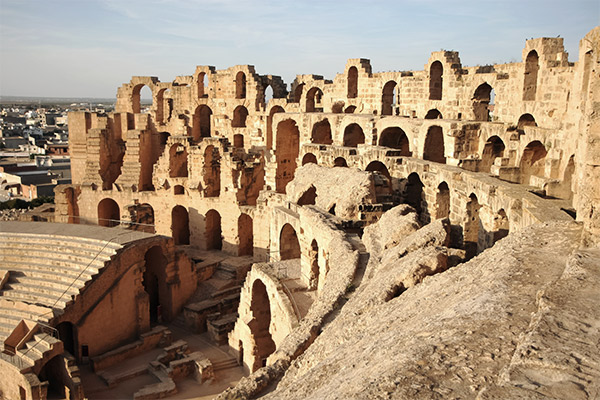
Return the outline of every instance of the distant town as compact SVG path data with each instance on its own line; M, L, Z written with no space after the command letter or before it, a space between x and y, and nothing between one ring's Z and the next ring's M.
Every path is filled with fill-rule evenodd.
M0 219L17 219L19 211L14 209L35 199L41 198L46 202L51 202L56 185L71 183L71 177L68 134L68 111L88 111L101 113L113 111L115 100L85 99L35 98L1 96L0 101L0 207Z

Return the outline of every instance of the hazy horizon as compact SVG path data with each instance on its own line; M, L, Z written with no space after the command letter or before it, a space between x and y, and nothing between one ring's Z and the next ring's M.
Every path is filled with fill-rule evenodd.
M456 1L412 0L363 2L358 0L277 2L269 0L129 0L50 1L32 0L1 0L0 9L0 96L115 99L117 88L134 76L156 76L163 82L173 81L176 76L192 75L197 65L211 65L221 70L241 64L255 65L258 75L280 75L289 86L297 74L317 74L331 80L344 69L347 58L370 58L374 72L394 70L422 70L432 52L442 49L458 51L463 65L468 66L515 62L521 61L526 38L562 36L571 62L578 60L578 42L599 23L600 3L596 0L559 1L555 0L468 0Z

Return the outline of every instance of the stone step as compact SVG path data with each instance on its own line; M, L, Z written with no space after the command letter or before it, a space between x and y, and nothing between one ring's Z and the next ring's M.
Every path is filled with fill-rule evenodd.
M79 263L67 260L52 258L25 258L22 256L14 256L6 255L4 256L0 256L0 263L4 269L11 271L17 270L18 271L29 266L36 266L29 269L48 270L58 272L66 272L70 271L79 273L84 270L89 271L96 271L104 267L104 262L83 263Z
M58 286L60 287L44 286L33 283L10 282L4 287L3 291L12 291L16 290L25 292L29 292L37 295L48 296L55 296L56 298L71 299L71 296L79 294L79 289L76 287Z
M8 320L14 320L18 321L23 320L36 321L40 320L43 322L47 323L52 316L51 309L47 308L48 312L47 314L38 314L24 310L19 309L15 307L0 306L0 315Z
M9 284L13 282L23 285L30 286L34 286L45 287L50 289L62 291L66 291L70 294L79 294L79 288L83 287L86 281L82 279L75 279L70 281L61 281L51 280L44 277L25 275L23 276L18 276L10 278Z
M98 272L96 268L90 267L87 271L59 269L59 271L49 270L44 265L34 264L27 264L30 268L22 268L19 264L19 269L15 268L11 268L11 273L10 278L14 278L20 281L25 281L33 279L56 282L57 284L68 285L74 282L80 287L84 285L94 275Z
M0 232L0 244L7 241L14 242L41 243L47 243L56 247L67 246L72 246L80 248L98 249L103 247L110 248L117 250L123 247L120 244L103 240L78 237L64 236L56 235L36 234L20 233Z
M67 302L71 300L70 296L66 296L60 299L58 295L55 296L47 294L24 289L18 288L17 289L5 290L0 291L0 296L6 299L10 299L14 301L19 301L34 304L38 304L49 307L63 309Z
M109 258L116 253L115 249L107 247L107 248L100 247L94 248L83 248L70 245L46 244L34 242L34 243L15 241L0 241L0 252L6 249L11 249L18 250L23 249L28 251L45 252L50 252L62 254L70 254L88 257L94 257L96 256L105 258Z
M231 368L238 367L239 367L239 365L236 359L230 358L232 359L228 359L213 363L213 370L214 372Z
M9 261L19 261L19 259L24 259L28 260L37 259L42 259L54 264L63 265L70 262L85 265L91 264L94 265L103 265L109 258L90 256L83 256L59 252L58 254L55 250L49 249L44 250L24 249L13 249L0 247L0 261L4 260ZM50 255L54 257L47 257Z

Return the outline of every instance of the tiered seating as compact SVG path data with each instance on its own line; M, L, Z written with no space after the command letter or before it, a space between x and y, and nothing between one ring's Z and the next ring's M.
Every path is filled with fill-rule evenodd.
M53 316L59 314L92 276L96 274L122 245L101 240L64 236L24 233L0 232L0 264L3 270L9 270L9 278L0 291L0 339L4 339L22 318L37 321L41 313L41 320L46 321ZM23 306L19 307L15 303L42 306L37 308L38 313L25 310Z

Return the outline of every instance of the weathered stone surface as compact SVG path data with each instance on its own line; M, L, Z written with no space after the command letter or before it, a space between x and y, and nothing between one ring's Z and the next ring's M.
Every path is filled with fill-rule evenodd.
M385 212L377 222L366 227L364 231L362 239L367 250L371 254L371 258L381 256L381 252L388 248L396 245L407 236L416 231L421 227L418 216L412 207L404 204L395 207Z

